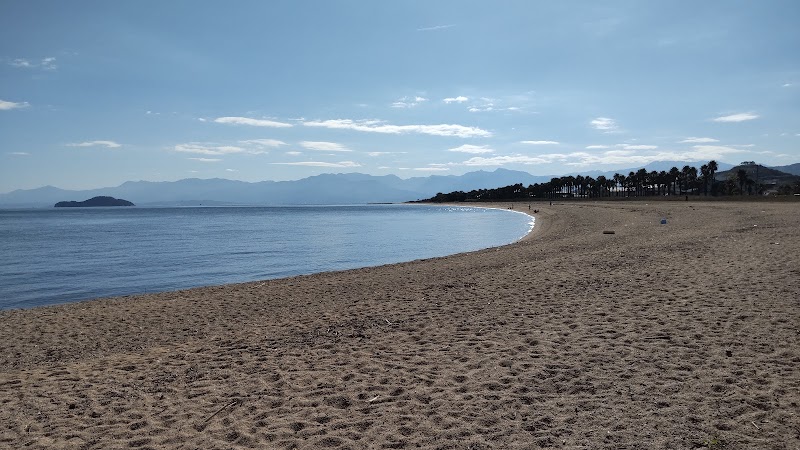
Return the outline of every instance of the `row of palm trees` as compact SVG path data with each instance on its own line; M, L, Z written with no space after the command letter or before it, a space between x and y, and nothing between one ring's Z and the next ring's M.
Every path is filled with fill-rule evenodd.
M581 175L552 178L550 182L539 185L535 184L529 187L529 193L539 196L561 197L565 196L594 197L624 196L681 195L691 192L699 194L701 189L704 194L708 195L709 186L713 184L714 176L718 169L717 163L713 160L706 164L702 165L699 171L696 167L687 165L680 169L673 167L668 171L648 171L644 169L640 169L627 175L616 173L610 178L601 175L596 178Z
M440 193L426 201L445 202L476 200L488 201L495 200L506 200L524 198L554 198L577 197L595 198L612 197L629 197L700 194L714 194L718 187L714 180L719 165L713 160L706 164L702 165L699 170L695 167L687 165L680 169L673 167L668 171L649 171L642 169L627 175L616 173L610 178L602 175L595 178L584 175L555 177L548 182L533 184L525 188L521 183L495 189L481 189L468 192L458 191L447 194Z

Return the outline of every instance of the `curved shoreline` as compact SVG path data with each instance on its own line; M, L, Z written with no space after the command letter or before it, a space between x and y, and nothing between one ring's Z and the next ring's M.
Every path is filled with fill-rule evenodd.
M534 232L514 244L445 257L360 269L0 313L0 446L42 448L133 446L170 447L226 447L370 448L375 446L513 448L517 447L632 448L647 443L657 447L690 448L715 438L730 448L794 448L800 444L796 406L800 401L800 341L795 328L800 315L800 277L795 264L800 245L796 229L797 205L750 203L666 204L570 202L541 208Z

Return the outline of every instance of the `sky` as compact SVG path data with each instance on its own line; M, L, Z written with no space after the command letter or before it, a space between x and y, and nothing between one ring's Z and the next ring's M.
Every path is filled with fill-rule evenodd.
M136 180L169 181L190 178L223 178L247 181L294 180L324 173L354 172L404 177L452 175L501 167L543 176L638 167L654 161L685 161L699 166L712 159L733 164L752 160L769 166L800 163L800 2L795 0L547 1L196 1L25 1L0 1L0 193L49 185L67 189L99 188Z

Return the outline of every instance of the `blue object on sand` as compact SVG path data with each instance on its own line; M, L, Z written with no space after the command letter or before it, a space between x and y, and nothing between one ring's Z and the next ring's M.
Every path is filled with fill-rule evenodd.
M667 224L667 219L665 218L663 219L661 219L661 224Z

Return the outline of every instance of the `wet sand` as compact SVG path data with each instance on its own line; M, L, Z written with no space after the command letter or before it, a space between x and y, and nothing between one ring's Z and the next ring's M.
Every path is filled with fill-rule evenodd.
M731 202L559 202L537 204L535 232L518 243L495 249L393 265L267 281L0 312L0 448L71 449L150 448L348 448L507 449L551 448L620 449L658 448L799 449L800 440L800 204ZM514 203L518 210L528 212L528 204Z

